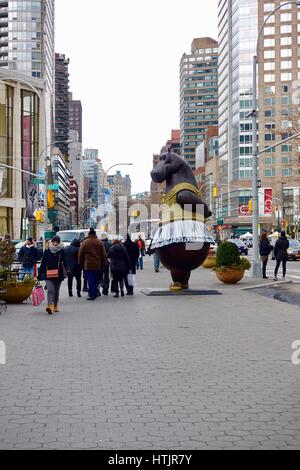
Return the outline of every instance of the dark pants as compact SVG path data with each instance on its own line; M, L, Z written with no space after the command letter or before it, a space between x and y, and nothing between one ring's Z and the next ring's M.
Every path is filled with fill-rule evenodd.
M82 283L81 276L82 278L82 274L81 270L77 270L79 271L75 271L69 274L68 275L68 286L69 294L72 294L73 288L73 280L75 277L76 281L76 284L77 294L80 294L81 292Z
M144 269L144 258L142 257L140 257L137 262L137 264L136 269L139 270L139 269L142 270Z
M282 260L277 260L275 272L275 277L277 277L278 273L281 263L282 263L283 269L283 277L287 276L286 275L286 268L287 262L286 260L280 261Z
M57 305L59 301L59 297L60 289L62 282L58 280L48 280L46 281L47 289L47 295L48 305L52 304Z
M90 298L95 299L97 298L98 280L98 272L96 271L86 271L87 280L88 284L88 293Z
M122 293L124 289L124 283L127 282L127 273L122 271L115 271L111 273L113 274L113 280L116 294L119 294L119 286Z
M263 273L263 278L266 278L267 276L267 270L268 260L267 260L263 262L263 269L262 267Z
M105 266L107 267L102 268L100 272L100 284L103 290L103 294L108 296L110 284L109 271L109 266Z

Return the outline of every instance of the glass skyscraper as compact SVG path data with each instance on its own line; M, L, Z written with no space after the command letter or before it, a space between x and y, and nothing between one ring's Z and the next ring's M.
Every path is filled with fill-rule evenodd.
M30 74L33 77L45 79L47 91L53 94L54 88L54 28L55 0L25 1L0 1L0 66L26 74Z
M255 54L258 31L258 0L219 0L219 138L220 171L223 188L224 216L240 216L240 208L247 206L251 195L248 189L243 190L243 186L250 189L252 176L252 124L247 115L252 109L252 70L253 58Z

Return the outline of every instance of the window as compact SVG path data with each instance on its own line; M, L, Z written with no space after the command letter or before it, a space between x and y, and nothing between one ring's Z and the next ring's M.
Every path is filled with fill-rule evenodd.
M280 29L282 35L283 34L291 34L292 30L292 26L290 25L282 25Z
M287 165L285 164L290 164L290 158L288 157L282 157L281 162L282 160L282 164Z
M7 165L11 165L11 158L13 154L13 113L14 89L2 83L0 85L0 162ZM8 169L4 169L2 179L2 187L0 187L0 198L5 197L9 198L12 197L12 171ZM0 232L3 234L6 232Z
M292 152L292 145L282 145L281 149L283 153L288 153Z
M274 35L275 33L275 28L273 27L265 27L264 30L264 35L266 36L270 35Z
M281 22L289 22L292 20L292 16L291 13L284 13L282 14L281 15Z
M284 96L282 97L281 97L280 101L281 105L286 105L291 104L292 100L292 97L290 96Z
M283 168L282 171L282 176L285 177L291 177L292 175L292 169L290 168Z
M267 82L275 82L275 74L266 74L264 77L264 81Z
M265 160L265 165L273 165L277 162L276 161L275 157L266 157Z
M268 86L270 87L265 87L264 90L265 93L268 94L275 94L275 86Z
M290 49L282 49L281 52L281 58L290 57L292 57L292 50Z
M264 6L264 12L272 12L275 8L275 4L273 3L266 3Z
M269 109L271 110L266 110L265 113L265 117L275 117L275 110L273 109Z
M292 73L282 73L281 76L281 81L292 81Z
M275 70L275 63L273 62L268 62L264 64L264 70L267 71Z
M272 169L265 169L265 177L274 177L276 176L276 172L275 168L270 168Z
M282 1L281 4L281 10L290 10L292 6L290 2L290 4L287 4L287 1Z
M282 85L281 88L281 92L284 93L289 93L291 88L290 85Z
M290 61L282 61L281 64L281 68L284 69L291 69L292 67L292 62Z
M292 38L290 37L282 37L281 40L281 46L285 46L292 45Z
M275 141L276 139L276 135L274 134L265 134L265 141Z
M264 51L264 58L267 59L275 59L275 52L274 50L272 51Z
M270 47L275 47L275 39L265 39L264 42L264 46L265 48Z

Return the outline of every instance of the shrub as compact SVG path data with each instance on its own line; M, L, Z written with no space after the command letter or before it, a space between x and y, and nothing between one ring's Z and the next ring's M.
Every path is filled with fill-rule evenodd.
M217 251L217 267L229 267L240 264L240 253L238 248L235 244L228 242L223 242L219 247Z
M252 264L245 258L241 258L240 253L238 247L234 244L230 242L225 242L218 248L217 255L217 265L214 271L224 272L232 270L230 269L243 270L250 270Z

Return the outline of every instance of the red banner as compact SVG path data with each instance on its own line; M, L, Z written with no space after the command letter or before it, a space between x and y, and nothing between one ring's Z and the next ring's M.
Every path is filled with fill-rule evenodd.
M267 214L272 214L273 212L273 190L271 189L265 189L264 192L264 208L265 206L264 213Z

